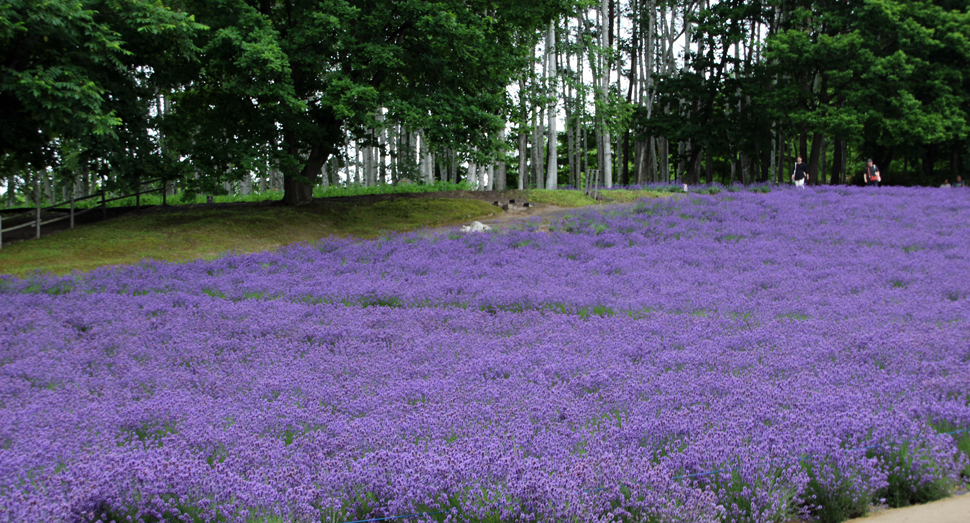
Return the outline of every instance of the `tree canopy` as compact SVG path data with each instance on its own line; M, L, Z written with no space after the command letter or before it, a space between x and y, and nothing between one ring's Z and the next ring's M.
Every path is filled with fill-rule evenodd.
M970 0L469 0L78 0L12 0L0 6L0 167L8 176L8 196L15 181L8 173L27 168L97 173L110 188L162 175L192 193L232 190L233 184L270 173L290 205L306 203L329 166L368 184L400 179L466 181L480 187L505 187L505 164L515 164L519 187L603 184L655 182L782 182L796 152L807 159L813 184L824 179L828 162L833 183L846 182L848 159L874 158L892 182L935 183L934 167L947 159L956 175L970 157ZM902 169L909 179L893 178Z
M118 141L124 133L130 136L138 127L133 120L147 118L146 112L133 109L141 90L149 89L154 70L166 68L174 56L190 57L195 50L190 37L205 28L190 15L149 0L110 0L67 2L55 0L11 0L0 7L0 53L3 61L0 70L0 157L11 156L40 168L54 165L58 149L57 141L108 138Z
M306 202L325 162L336 153L345 133L361 137L384 121L397 121L423 131L427 141L467 152L487 148L505 124L506 87L531 55L531 49L515 46L515 35L536 30L563 9L564 2L464 1L285 1L224 0L184 3L211 30L196 37L201 59L182 71L170 125L180 147L209 177L234 176L233 169L248 170L254 162L267 161L277 164L285 176L285 201L292 205Z

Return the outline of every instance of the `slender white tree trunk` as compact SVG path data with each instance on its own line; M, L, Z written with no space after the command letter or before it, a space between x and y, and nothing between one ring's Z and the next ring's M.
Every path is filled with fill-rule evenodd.
M468 182L472 190L477 190L479 183L477 174L478 166L470 161L468 167L468 172L467 179L468 177Z
M605 52L610 48L609 21L609 0L601 0L601 25L600 29L601 45L604 51L601 55L601 65L600 69L601 79L601 98L604 104L607 102L610 79L610 64ZM612 154L610 133L605 115L600 114L599 120L601 131L602 155L599 162L603 181L606 188L612 187Z
M427 177L426 173L427 169L427 150L425 137L423 131L420 130L415 134L418 142L417 147L418 169L419 180L426 181Z
M553 87L549 89L550 101L547 109L548 123L548 159L546 188L552 190L557 189L558 164L557 141L557 107L554 96L557 90ZM548 28L546 40L547 86L553 86L557 76L557 67L555 37L555 21L551 21Z
M386 184L387 167L386 164L386 155L388 148L388 139L390 132L385 124L385 118L383 109L378 109L376 119L379 123L379 127L377 135L377 147L376 151L377 167L377 184L382 185Z
M507 187L507 166L505 157L503 154L499 159L496 171L495 190L505 190ZM504 144L506 140L506 132L504 128L500 132L499 136L502 143Z
M536 111L533 116L532 170L537 189L541 189L543 185L543 165L542 161L543 143L543 132L540 111Z

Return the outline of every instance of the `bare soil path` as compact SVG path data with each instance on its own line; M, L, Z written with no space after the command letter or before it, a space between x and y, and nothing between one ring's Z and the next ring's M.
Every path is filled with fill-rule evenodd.
M505 228L526 221L538 221L540 230L547 230L552 223L568 215L574 214L588 210L602 210L622 204L613 204L603 204L574 208L545 204L534 204L527 210L519 212L505 212L494 217L478 220L483 224L495 229ZM429 235L458 231L461 226L442 227L425 229L417 232Z
M931 503L895 509L887 509L875 511L866 517L851 520L846 523L970 523L970 494L965 493Z

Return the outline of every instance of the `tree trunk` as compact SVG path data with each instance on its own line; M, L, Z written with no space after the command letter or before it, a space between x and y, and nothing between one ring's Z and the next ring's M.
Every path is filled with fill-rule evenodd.
M807 166L811 179L808 183L813 185L819 183L819 163L821 148L824 142L822 133L815 132L812 136L812 141L810 153L808 159L809 161Z
M458 184L460 182L459 178L458 169L458 157L456 151L451 151L450 168L451 174L450 176L452 183Z
M953 146L953 149L951 150L950 167L950 177L951 181L956 179L956 176L960 174L960 170L961 158L960 150L957 146Z
M938 151L938 146L935 144L930 144L925 146L925 153L922 165L923 175L926 179L925 181L935 186L935 167ZM882 171L884 168L883 164L886 161L881 158L876 158L883 162L883 163L875 163ZM46 180L46 176L44 176L45 182Z
M620 163L619 175L620 175L621 184L626 185L630 185L629 159L630 139L631 132L628 127L623 133L623 137L621 141L620 153L618 156Z
M823 134L820 139L821 140L818 178L815 184L818 185L824 184L826 180L826 170L827 148L827 143Z
M314 187L317 183L323 166L330 157L332 146L325 146L321 144L316 144L311 147L310 153L302 170L298 173L288 173L284 176L283 183L284 195L282 200L284 205L293 206L307 205L312 200ZM296 146L290 145L290 153L294 155L298 152Z
M713 157L709 149L705 149L705 173L706 183L709 184L713 183L714 169L713 161Z
M545 188L552 190L558 189L558 169L557 124L554 109L554 105L550 105L548 119L548 152L547 179L545 184Z
M541 110L534 113L533 126L532 163L532 167L531 171L533 174L536 189L541 189L543 185L543 171L542 158L543 146L542 139L543 131Z
M364 186L374 186L376 177L374 174L374 167L375 163L373 159L373 147L368 144L362 148L363 178Z
M670 179L669 145L669 140L665 137L658 137L659 156L658 165L659 165L658 182L669 183Z
M54 198L53 189L50 178L46 170L40 170L37 174L42 182L43 194L49 204L52 204L56 202Z
M640 185L646 183L647 159L647 154L648 140L637 140L634 144L634 170L635 184Z
M505 190L507 187L507 166L504 153L499 159L497 168L495 189L498 190ZM504 144L506 141L506 132L504 128L499 133L500 141Z
M547 108L547 132L548 152L547 179L545 185L546 189L556 190L558 185L558 154L557 150L558 142L556 111L556 103L554 97L550 95L550 101ZM546 39L546 75L547 85L555 81L557 74L557 66L555 52L556 47L555 20L549 23ZM556 89L550 89L550 94L556 93Z
M519 151L518 166L518 181L517 185L519 190L523 190L525 188L527 172L528 138L525 123L519 125L518 134Z
M765 144L763 146L759 140L756 147L759 153L760 161L760 182L765 183L769 183L771 176L771 168L773 164L773 158L772 149ZM766 128L767 132L766 135L770 136L770 128Z
M584 157L586 150L585 135L583 131L580 113L576 115L574 134L574 159L576 164L575 177L576 175L575 184L576 187L581 187L582 179Z
M833 142L833 155L830 184L835 185L841 183L844 178L844 174L842 170L842 140L836 138Z
M574 129L570 122L567 110L566 128L567 142L567 154L569 173L569 185L574 188L577 187L577 183L575 155L575 144Z
M803 158L803 161L808 159L808 136L807 131L803 130L799 134L799 141L798 150L797 154Z
M875 165L879 167L881 178L881 184L886 184L891 175L890 167L894 157L895 149L891 147L883 146L878 148L873 158ZM933 149L933 159L935 162L935 146L929 146L928 151ZM929 166L931 170L934 162L930 162ZM924 168L926 168L926 164L924 162Z

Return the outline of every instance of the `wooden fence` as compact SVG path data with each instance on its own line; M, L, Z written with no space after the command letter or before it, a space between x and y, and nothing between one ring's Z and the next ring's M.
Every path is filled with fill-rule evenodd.
M82 215L100 208L102 212L102 217L106 217L106 203L115 201L134 196L136 200L136 208L140 208L140 195L162 191L163 205L166 205L167 182L159 178L139 183L136 193L109 198L106 198L106 193L103 189L95 194L75 199L72 195L69 200L59 202L47 207L41 208L39 202L34 210L12 216L12 220L35 213L35 218L29 222L4 229L2 225L3 217L0 213L0 248L2 248L4 233L28 227L36 227L36 238L41 238L41 226L68 219L72 230L75 225L75 217ZM55 209L66 204L70 205L69 215L42 221L41 212ZM91 208L76 212L74 203L94 198L100 198L100 202ZM162 181L163 187L142 191L141 186Z

